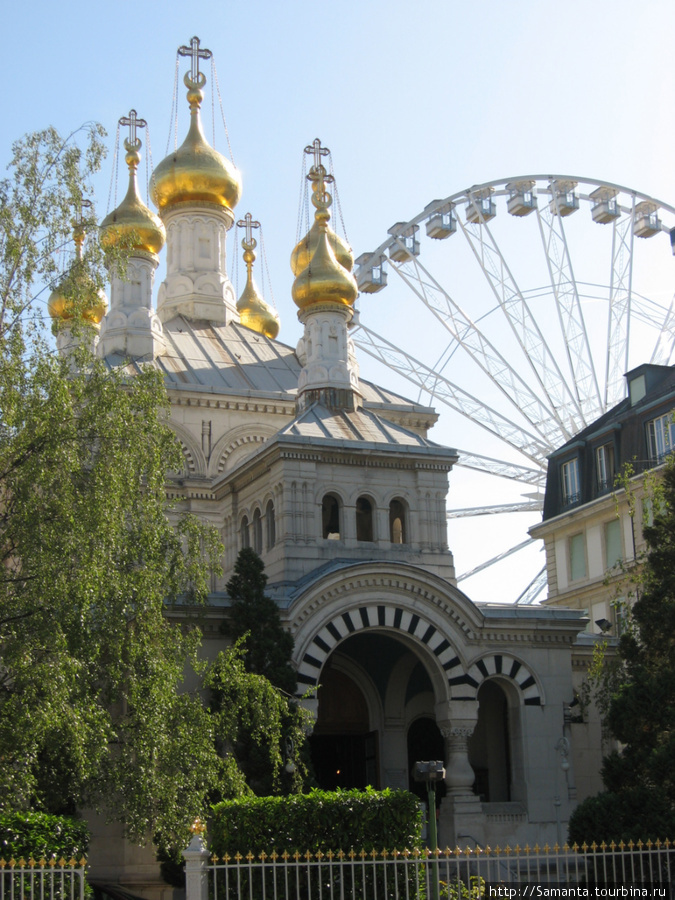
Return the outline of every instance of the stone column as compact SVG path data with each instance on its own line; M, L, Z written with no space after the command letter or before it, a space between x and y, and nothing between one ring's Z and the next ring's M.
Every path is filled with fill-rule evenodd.
M441 804L439 822L439 846L447 846L485 844L485 832L484 817L480 800L472 791L475 776L468 756L468 742L476 726L478 715L478 704L477 700L451 701L437 706L437 723L445 740L446 748L446 778L447 794Z

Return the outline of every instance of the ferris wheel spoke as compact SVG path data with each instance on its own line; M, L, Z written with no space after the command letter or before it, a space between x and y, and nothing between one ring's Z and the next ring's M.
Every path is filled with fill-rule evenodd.
M508 403L515 407L527 420L532 428L548 443L554 443L559 440L563 422L557 415L556 410L545 404L450 295L441 286L416 256L406 262L397 263L392 260L387 261L390 266L451 335L456 345L460 346L502 392Z
M367 354L377 359L438 400L487 430L536 463L554 448L546 445L540 439L444 377L360 323L351 334L354 344Z
M652 354L650 360L651 363L659 365L669 365L675 350L675 296L670 304L669 308L663 322Z
M558 410L578 407L576 398L569 388L541 330L511 272L486 222L479 224L458 220L461 230L482 270L520 346L525 362L533 373L547 402L546 404L559 427L558 440L569 438L575 429L570 430L570 422L564 422ZM470 193L466 195L477 210L476 199Z
M553 211L548 203L543 210L537 207L537 216L562 334L577 405L581 412L582 426L596 418L602 412L602 401L577 287L573 272L570 254L563 223L563 215L558 198L558 189L551 187ZM566 189L568 185L559 182L560 190Z
M457 583L467 579L493 565L509 557L523 549L533 544L533 539L529 537L528 538L511 548L493 557L461 575L457 576Z
M543 505L543 498L539 500L530 500L516 501L512 503L452 509L447 510L446 517L449 520L454 519L487 515L502 514L520 512L541 512Z
M545 565L515 601L515 605L532 605L539 595L540 596L547 587L547 571Z
M630 214L614 220L613 225L612 250L612 271L611 275L608 320L608 343L604 408L611 408L624 396L624 376L628 368L629 331L631 313L635 203L634 197Z
M457 448L459 459L455 466L467 468L533 486L541 487L545 484L546 468L546 461L540 461L538 469L500 460Z

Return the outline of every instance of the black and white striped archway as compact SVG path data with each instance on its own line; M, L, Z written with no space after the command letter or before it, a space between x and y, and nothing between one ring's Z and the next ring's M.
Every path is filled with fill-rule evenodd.
M379 630L387 632L393 636L399 635L418 644L435 657L447 680L449 700L475 700L482 681L495 676L509 680L518 688L524 705L541 705L541 692L535 677L524 663L507 654L488 654L468 666L463 664L456 649L446 635L424 615L395 604L373 604L357 606L339 613L320 624L299 661L298 672L298 690L300 694L319 684L321 671L328 657L339 644L353 634Z

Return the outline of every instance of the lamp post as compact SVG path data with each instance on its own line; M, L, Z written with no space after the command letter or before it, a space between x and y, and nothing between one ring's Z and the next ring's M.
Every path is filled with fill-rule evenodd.
M438 855L437 856L438 845L436 815L436 784L445 780L445 769L442 761L419 761L414 764L413 775L416 782L426 782L428 795L428 808L430 848L435 854L435 861L432 865L431 870L433 874L432 881L432 896L435 900L439 900Z

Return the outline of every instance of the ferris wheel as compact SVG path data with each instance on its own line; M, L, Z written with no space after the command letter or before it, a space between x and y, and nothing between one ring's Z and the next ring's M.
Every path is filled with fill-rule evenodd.
M414 385L422 402L451 408L451 443L460 452L458 465L516 488L520 496L496 503L497 492L488 487L476 491L479 503L449 509L448 518L470 518L499 513L537 512L542 509L548 455L625 397L625 373L643 362L670 365L675 347L674 268L667 235L675 236L675 208L640 192L608 182L563 175L530 175L480 184L427 204L414 218L393 225L378 248L356 258L356 278L362 297L352 337L358 349L405 381ZM458 581L464 581L532 544L525 527L508 526L512 545L496 554L489 554L469 571L459 572ZM525 605L539 598L547 583L543 564L533 572L512 600Z

